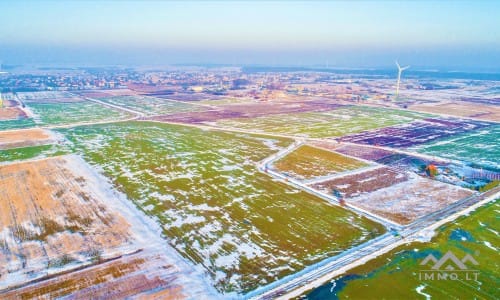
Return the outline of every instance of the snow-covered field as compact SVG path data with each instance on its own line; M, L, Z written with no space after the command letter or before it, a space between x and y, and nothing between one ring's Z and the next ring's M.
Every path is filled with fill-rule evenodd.
M381 226L322 200L273 180L257 170L256 163L292 142L284 139L214 131L206 131L187 127L145 122L130 122L60 130L69 140L73 149L82 155L111 179L117 188L125 193L142 210L160 224L167 239L183 256L206 269L218 290L226 292L239 292L248 291L358 244L382 232Z
M382 216L399 223L404 224L410 223L421 217L445 207L450 204L473 194L473 191L449 184L444 183L421 177L413 174L409 180L398 183L386 188L381 189L346 200L350 204Z
M179 294L194 299L201 295L217 297L216 291L207 284L201 269L197 269L183 260L176 251L171 248L161 239L159 227L140 212L120 193L116 192L107 182L79 157L71 155L0 166L1 205L0 232L0 290L19 285L29 281L84 266L97 266L110 259L131 254L135 257L161 256L164 264L173 269L169 272L156 275L163 281L168 280L169 285L164 285L164 290L174 286ZM59 285L55 284L43 289L49 296L51 292L62 292ZM140 266L133 270L147 276L152 266ZM95 278L99 280L113 282L113 280ZM72 286L75 291L79 291L79 286ZM127 275L129 271L123 270L122 275ZM134 253L144 249L139 255Z

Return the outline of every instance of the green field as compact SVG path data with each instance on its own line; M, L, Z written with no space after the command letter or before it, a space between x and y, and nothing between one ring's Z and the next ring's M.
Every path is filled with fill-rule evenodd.
M125 122L121 123L78 127L57 130L68 138L74 151L83 155L87 161L101 169L140 209L158 221L170 243L184 256L207 269L218 289L224 292L245 292L299 270L306 266L338 253L354 245L359 244L383 232L382 226L310 195L280 183L257 171L255 163L293 142L287 139L217 131L209 131L188 127L146 122Z
M410 122L414 120L429 116L424 114L400 110L359 106L353 106L324 112L311 112L273 115L255 118L238 118L222 120L216 123L219 125L259 131L269 133L275 133L311 137L336 137L368 130Z
M160 98L140 96L117 96L113 97L98 98L99 100L108 103L141 112L147 115L157 115L177 113L186 112L206 110L207 108L202 106L178 101L174 101Z
M349 275L343 276L335 280L335 286L331 292L332 284L330 283L311 292L307 295L307 299L313 300L344 299L426 299L422 293L429 295L433 299L498 299L498 288L500 280L500 264L498 253L500 246L500 240L498 234L500 230L500 204L498 198L495 202L438 229L438 233L431 242L423 243L416 243L400 247L364 265L349 271ZM479 270L478 280L466 280L463 271L460 280L426 280L420 272L429 269L432 264L421 266L420 264L428 254L433 254L438 260L449 250L461 260L468 253L477 261L479 265L467 264L468 269ZM475 279L473 275L469 275L469 279Z
M26 118L14 120L0 121L0 130L28 128L37 126L62 125L106 121L114 121L124 119L131 116L130 114L103 106L97 103L86 101L81 101L77 102L64 102L60 103L34 102L28 104L29 109L36 115L32 118Z
M9 120L0 120L0 131L5 130L18 129L34 127L36 126L36 124L32 118L19 118L21 119Z
M284 172L294 177L301 179L309 179L313 177L329 175L368 166L365 163L334 152L306 145L303 145L284 157L274 163L274 167L281 172Z
M19 148L8 149L4 150L0 150L0 162L12 161L17 160L24 160L44 157L48 157L66 154L68 153L68 150L58 145L42 145L38 146L34 146Z
M116 110L112 109L96 103L88 101L82 101L78 102L54 103L31 103L27 106L33 111L36 116L34 118L37 125L59 125L70 124L116 120L123 119L130 116L129 114Z
M499 143L500 139L500 125L493 126L443 139L436 142L415 147L410 150L412 150L431 155L439 156L471 163L478 166L493 167L500 170L500 147Z

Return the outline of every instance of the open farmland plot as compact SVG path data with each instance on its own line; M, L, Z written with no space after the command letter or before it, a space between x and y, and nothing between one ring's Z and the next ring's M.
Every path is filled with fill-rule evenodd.
M376 161L388 156L392 155L394 152L388 150L360 145L351 145L341 144L340 146L336 144L335 151L337 152L354 157L372 161ZM324 147L329 150L328 145L321 145L321 147Z
M64 145L54 144L44 144L46 145L28 146L29 147L13 148L4 150L0 150L0 163L25 160L29 159L38 158L36 159L55 156L71 153Z
M38 91L36 92L19 92L17 93L17 97L24 102L28 102L49 101L57 101L56 99L72 98L71 94L67 92L61 91Z
M437 229L437 233L430 241L413 243L400 246L391 251L372 260L363 265L350 270L344 275L339 277L307 294L306 300L367 299L497 299L499 275L498 250L500 246L500 240L498 236L500 225L498 221L500 209L500 203L498 199L492 203ZM419 274L433 266L431 262L423 266L419 264L430 254L440 260L450 250L459 260L469 254L477 261L477 265L466 262L467 269L479 271L477 280L472 273L468 275L474 280L465 280L462 271L458 276L459 280L453 280L449 278L444 280L421 280L425 277Z
M156 115L169 114L183 112L189 112L205 110L209 108L199 105L195 105L178 101L173 101L165 99L159 98L140 96L117 96L113 97L99 98L101 101L130 109L144 113L147 115Z
M217 106L210 110L199 112L189 112L163 116L159 116L152 118L153 120L181 123L190 123L188 124L198 123L213 124L221 120L237 118L244 119L252 119L264 116L274 115L291 114L313 111L328 111L342 106L338 104L330 102L315 101L304 101L296 102L292 101L254 102L248 102Z
M473 194L472 191L459 187L424 178L414 175L414 178L394 185L352 198L346 199L346 202L401 224L408 224L421 217L445 207L450 204Z
M27 128L33 127L37 126L36 125L35 121L31 118L25 117L23 117L18 119L4 120L0 120L0 131L6 130Z
M492 105L487 105L478 103L454 102L446 102L444 103L436 103L426 104L412 105L410 109L423 112L451 115L459 117L469 117L489 121L496 121L500 120L500 106Z
M249 98L230 98L226 96L226 98L218 99L213 99L201 100L197 103L201 104L213 106L221 106L237 104L252 103L256 103L257 101L253 99Z
M17 101L11 100L5 100L4 98L3 103L1 108L0 106L0 121L18 119L25 118L27 117L25 112L19 107L19 103Z
M431 143L411 148L413 150L427 154L444 157L456 160L465 161L472 165L487 167L492 167L496 169L500 169L500 125L496 125L490 127L484 128L459 135L454 136Z
M39 283L26 286L6 292L0 292L1 299L53 299L68 296L74 299L122 299L133 296L143 296L156 297L164 295L168 299L182 299L186 297L181 293L181 287L169 281L176 276L174 267L166 264L161 255L147 255L133 253L134 254L86 268L81 271L72 272L68 274L64 274Z
M217 299L218 293L195 277L173 263L172 257L166 256L162 251L146 249L140 249L135 252L114 258L108 259L98 259L91 265L75 271L63 273L41 281L0 292L0 299L57 299L67 297L71 299L127 299L131 298L146 299ZM192 276L187 278L182 272ZM150 239L148 245L152 245Z
M39 145L48 144L53 142L58 139L53 133L47 130L39 129L28 129L26 130L21 130L0 132L0 149L4 149L22 147Z
M60 157L44 160L0 166L0 278L1 276L0 288L27 280L46 275L48 271L64 268L68 265L75 267L82 263L92 261L98 255L105 256L127 252L132 245L132 241L129 229L130 225L124 218L110 210L101 202L105 198L95 186L96 182L85 177L76 175L71 170L75 169L83 173L88 169L84 162L74 157Z
M82 123L109 121L114 121L124 119L131 116L130 114L104 106L100 104L86 100L65 92L34 92L32 93L19 93L18 97L24 101L33 118L32 125L46 126L49 125L62 125Z
M33 120L29 118L25 111L20 107L18 102L13 100L3 100L3 107L0 108L0 131L3 130L23 128L29 127L34 125Z
M85 101L81 101L77 102L53 103L42 103L38 102L28 104L29 108L34 112L34 119L37 124L42 126L51 125L59 125L105 121L109 121L118 120L130 117L130 115L124 112L115 110L93 102Z
M227 96L207 94L205 93L181 93L177 92L173 93L168 91L167 92L163 91L158 91L156 92L152 92L146 93L153 96L156 96L162 98L166 98L180 101L189 102L197 101L212 100L216 100L226 98Z
M397 126L388 127L376 130L368 131L357 134L346 136L339 139L340 141L347 142L371 145L376 145L403 148L426 143L446 137L465 132L490 126L493 124L491 123L479 121L452 119L445 119L427 118L427 119Z
M264 116L257 118L237 118L218 121L216 125L253 130L269 133L274 133L313 137L334 137L398 124L408 123L426 116L423 114L399 110L358 106L352 106L350 107L342 107L334 110L318 112L291 113L268 116Z
M8 120L12 120L26 118L26 115L24 111L18 107L3 107L1 108L0 109L0 121Z
M0 167L0 299L14 299L51 298L69 295L88 299L104 297L116 299L139 294L173 295L177 298L196 298L200 295L216 295L214 289L205 284L201 273L185 262L174 250L167 246L157 233L158 227L133 208L123 195L113 191L110 185L90 168L81 158L74 156L61 156L55 158L4 165Z
M382 167L367 171L361 173L343 176L342 177L313 184L312 187L328 194L331 194L333 190L337 190L339 192L345 197L349 198L372 192L376 190L388 187L401 182L405 181L409 178L405 173L399 172L393 169L385 167Z
M347 171L367 166L365 163L328 150L312 147L307 145L303 145L289 154L274 163L274 167L279 171L300 179L309 179L314 177L330 175Z
M206 131L189 127L143 122L127 122L127 123L86 126L60 130L74 145L75 151L80 152L93 164L101 166L104 172L135 204L160 223L171 244L184 256L207 269L220 291L248 291L351 247L379 234L384 230L381 226L327 202L273 180L257 170L254 164L292 142L286 139L213 131Z

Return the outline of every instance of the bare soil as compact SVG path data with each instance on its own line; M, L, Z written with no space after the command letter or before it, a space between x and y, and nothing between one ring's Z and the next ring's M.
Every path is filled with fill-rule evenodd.
M34 129L21 130L0 132L0 149L5 149L23 147L39 145L48 144L54 140L54 136L48 131L41 129L36 128Z

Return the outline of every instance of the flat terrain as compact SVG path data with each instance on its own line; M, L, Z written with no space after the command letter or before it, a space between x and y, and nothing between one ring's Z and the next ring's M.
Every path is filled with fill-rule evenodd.
M53 142L55 138L54 134L46 130L40 129L27 129L29 130L8 131L4 132L0 132L0 149L5 149L22 147L39 145L46 144Z
M181 123L195 124L200 123L213 124L218 121L223 122L227 119L232 119L237 118L246 122L256 118L276 115L280 116L283 114L293 114L305 112L312 112L327 111L338 108L343 106L331 101L319 101L314 100L310 101L293 101L253 102L244 102L225 105L219 105L211 109L200 112L191 112L181 113L165 116L158 116L153 118L153 120Z
M58 101L55 99L69 99L73 98L68 92L58 91L39 91L35 92L21 92L17 93L17 97L21 100L25 102L26 102L52 101L50 102ZM77 99L77 101L81 101L81 99Z
M477 202L488 188L496 192L500 183L500 131L497 81L493 81L405 79L400 101L393 101L394 79L345 75L324 72L248 72L224 68L219 75L217 69L185 71L134 71L127 75L91 69L82 71L82 76L104 76L111 89L6 93L6 109L0 109L0 299L129 299L232 299L268 291L275 296L298 287L307 288L326 273L364 260L378 250L409 242L409 232L419 232L419 240L428 241L433 234L420 229ZM493 298L498 292L498 201L442 228L431 242L407 244L360 267L335 282L307 295L315 299L326 299L330 296L353 299L466 298ZM414 278L422 259L430 253L439 258L450 249L461 259L467 252L480 261L481 279L476 283L425 282ZM99 80L84 82L75 76L80 88L103 82Z
M103 260L84 269L64 274L33 284L5 292L0 291L0 298L5 299L32 299L36 298L51 299L69 296L73 299L123 299L129 297L163 299L187 299L188 295L184 294L183 287L176 281L178 270L175 266L167 264L169 259L158 253L147 253L140 252L131 254L107 261Z
M10 100L4 99L6 97L0 96L3 100L2 103L4 104L0 108L0 131L11 127L11 125L26 119L27 115L25 111L19 106L19 102L14 100ZM16 126L12 128L17 128Z
M279 171L299 179L309 179L314 177L330 175L347 171L367 166L365 163L342 155L334 152L306 145L303 145L289 154L274 163L274 167Z
M500 151L499 143L500 137L500 125L497 125L469 132L444 139L431 143L411 148L411 150L431 155L439 156L457 160L461 160L473 165L500 169L500 161L499 163Z
M362 145L348 145L342 144L335 146L335 151L347 155L363 159L372 161L376 161L388 156L392 155L394 152L388 150L370 147ZM330 144L324 144L324 143L320 146L328 149Z
M404 148L427 143L462 133L483 128L493 125L487 122L466 120L455 119L427 118L426 119L396 126L392 126L342 137L338 141L346 142L370 145L400 148Z
M140 96L116 96L110 97L99 98L99 100L108 103L141 112L147 115L153 115L170 114L182 112L207 110L209 108L199 105L195 105L178 101L173 101L160 98Z
M207 269L219 291L248 291L360 243L384 231L381 226L339 207L330 205L325 201L280 183L257 171L255 163L274 153L292 142L286 139L196 129L187 127L145 122L128 122L124 123L80 127L57 130L66 136L73 145L74 151L80 153L93 164L102 169L120 190L142 210L162 225L164 235L183 256Z
M68 296L83 299L95 298L120 299L131 296L151 298L198 299L202 297L212 297L218 293L204 281L203 272L186 263L160 236L158 226L132 207L124 195L114 191L108 183L79 157L71 155L0 166L0 242L0 299L12 299L55 298Z
M364 194L350 199L346 199L346 202L401 224L408 224L425 215L443 208L452 203L469 196L474 192L455 186L416 176L408 181L404 181L383 189L379 189L368 194Z
M31 159L36 159L49 157L62 155L72 153L65 148L65 147L58 144L48 144L44 145L41 145L24 147L20 148L13 148L4 150L0 150L0 162L6 163L14 161L19 161Z
M493 121L498 122L500 119L500 106L490 105L486 105L478 103L456 102L439 102L437 103L424 104L414 105L410 106L409 109L421 112L440 114L451 115L459 117L467 117L489 121Z
M83 162L70 156L0 166L0 247L0 275L2 279L0 288L44 275L51 269L63 268L67 265L75 266L90 261L101 255L126 252L131 242L128 221L105 206L105 199L94 186L95 182L88 178L85 173L86 168ZM78 175L72 170L78 170Z
M368 130L399 124L409 123L417 119L424 118L425 115L418 113L400 110L359 106L349 106L327 111L280 114L255 118L243 118L227 119L217 122L217 125L259 131L269 133L275 133L311 137L336 137Z
M3 120L11 120L15 119L24 118L26 117L26 115L24 111L18 107L1 107L0 110L0 121Z
M491 299L497 298L498 290L498 250L500 246L500 240L498 234L500 227L498 220L500 208L498 200L493 203L438 229L437 234L431 241L422 243L412 243L397 248L388 253L370 261L366 264L348 271L346 275L336 278L329 283L307 294L306 299L313 300L358 299ZM478 280L420 280L419 273L423 270L429 269L429 266L421 266L422 261L431 253L439 260L449 250L461 260L466 254L470 254L478 262L477 266L470 263L466 264L468 269L474 269L479 271Z
M434 156L423 158L416 155L397 153L377 159L376 162L406 172L411 172L426 177L430 177L434 180L436 180L473 189L479 189L495 180L500 180L500 170L491 167L487 169L483 169L480 165L476 164L467 165L462 162L451 162L445 161ZM432 165L435 169L435 174L430 175L427 168Z
M32 118L22 117L24 118L5 120L0 120L0 131L6 130L17 129L28 128L37 126L36 125L36 124Z
M36 92L31 93L19 93L18 96L25 104L27 109L30 113L27 117L16 120L0 122L0 130L5 129L9 129L24 128L37 126L63 125L105 121L115 121L132 117L129 113L110 108L94 102L88 101L84 99L65 92Z
M406 174L387 167L382 167L356 174L342 176L342 177L313 184L312 187L328 194L331 194L333 190L336 190L342 194L342 196L349 198L372 192L407 180L408 178Z
M37 125L58 125L83 123L103 121L118 120L130 117L130 115L121 111L118 111L90 101L77 101L79 102L49 103L41 103L39 102L27 104L34 114L34 119Z

